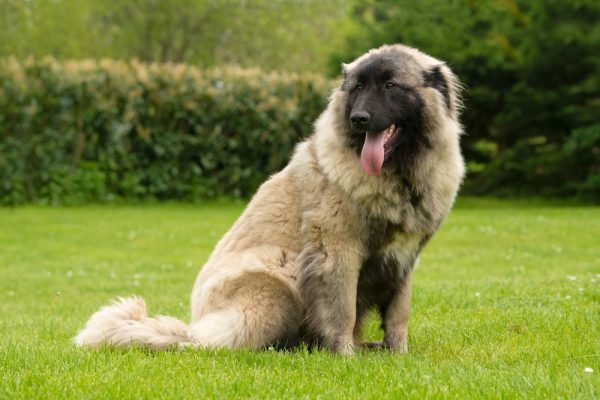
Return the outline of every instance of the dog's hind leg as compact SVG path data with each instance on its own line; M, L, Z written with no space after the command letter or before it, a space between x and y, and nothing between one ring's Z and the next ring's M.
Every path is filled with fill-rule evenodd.
M190 345L195 347L210 348L261 348L280 341L292 340L297 336L302 318L302 308L299 297L291 285L269 273L260 272L248 272L227 281L219 292L213 304L217 304L218 308L205 312L198 320L191 322L189 331Z

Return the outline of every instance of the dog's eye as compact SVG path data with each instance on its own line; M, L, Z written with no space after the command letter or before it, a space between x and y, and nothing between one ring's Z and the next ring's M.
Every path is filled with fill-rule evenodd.
M363 85L359 83L359 84L356 85L354 89L356 91L361 91L363 89Z
M385 83L385 88L387 89L391 89L396 86L394 82L389 81Z

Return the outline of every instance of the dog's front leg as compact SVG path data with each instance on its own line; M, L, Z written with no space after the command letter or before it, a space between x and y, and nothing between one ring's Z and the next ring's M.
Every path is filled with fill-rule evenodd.
M402 353L408 352L408 325L411 301L411 279L412 271L408 271L401 282L398 289L394 294L386 310L385 315L382 315L384 328L384 335L383 346L388 349Z
M354 350L353 331L356 319L356 302L358 278L361 263L360 254L354 246L344 246L344 252L330 247L326 249L306 248L301 256L301 267L299 283L303 302L306 328L329 348L344 355L353 354Z

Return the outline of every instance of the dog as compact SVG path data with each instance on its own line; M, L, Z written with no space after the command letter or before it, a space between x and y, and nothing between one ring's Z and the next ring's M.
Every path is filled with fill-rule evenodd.
M411 275L420 252L437 230L451 208L464 175L464 164L460 149L460 82L444 63L413 48L398 44L373 49L343 67L343 81L331 94L328 105L316 122L313 136L298 144L288 165L261 185L243 213L217 245L197 277L191 296L191 322L187 324L171 317L148 318L144 301L137 297L120 299L96 312L74 339L79 346L139 346L151 348L262 348L276 344L293 345L305 340L346 356L363 347L380 347L400 352L408 351L408 324L411 296ZM361 326L366 312L374 307L382 316L383 342L367 344L361 341Z

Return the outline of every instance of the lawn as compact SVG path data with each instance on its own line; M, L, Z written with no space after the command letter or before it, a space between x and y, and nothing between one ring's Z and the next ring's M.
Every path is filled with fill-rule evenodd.
M242 203L179 204L59 207L31 206L0 210L0 398L224 398L228 397L285 398L478 398L600 398L600 207L570 206L462 198L441 229L425 249L415 275L408 356L372 351L345 358L325 352L215 351L152 352L139 349L120 351L105 349L94 351L75 348L70 341L91 313L117 296L138 294L145 298L151 313L167 314L188 320L188 297L198 270L216 242L244 208ZM369 340L382 337L373 315L367 333Z

